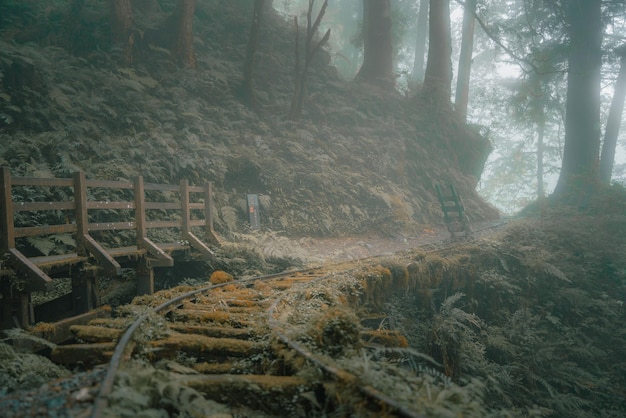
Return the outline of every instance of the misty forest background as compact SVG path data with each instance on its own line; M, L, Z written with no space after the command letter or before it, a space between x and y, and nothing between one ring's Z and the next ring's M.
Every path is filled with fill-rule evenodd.
M82 131L65 134L95 138L142 130L132 118L151 106L128 97L139 104L133 109L115 104L116 97L156 91L166 76L183 82L190 68L204 74L203 85L187 89L226 108L233 97L257 115L237 114L239 120L258 116L294 120L304 107L304 123L334 120L361 129L368 118L388 126L379 137L394 131L395 136L423 136L427 143L442 143L461 172L443 174L425 164L429 181L423 182L423 173L407 173L429 189L433 183L464 183L460 178L469 174L476 179L456 186L472 201L474 180L481 196L505 213L513 213L555 188L567 149L567 124L568 72L571 66L570 37L594 38L594 45L582 45L582 58L595 56L587 72L593 96L580 95L591 108L569 112L591 116L577 120L580 125L594 125L578 134L594 138L570 141L572 153L589 154L588 161L600 161L600 141L606 144L601 168L604 183L623 181L626 171L621 114L625 75L618 77L623 54L624 6L622 1L595 2L599 13L592 29L576 34L576 16L559 1L463 2L436 1L431 9L428 1L373 1L369 20L364 18L364 1L311 2L303 0L212 2L144 0L104 2L76 1L4 1L0 7L3 58L1 71L0 128L7 135L18 131L47 132L57 118L67 131L62 115L83 120ZM420 118L420 107L432 105L429 79L450 94L451 104L435 110L448 130L442 139L427 132L404 132L395 121ZM246 173L257 178L271 176L260 161L250 161L264 146L257 137L247 140L249 158L230 159L231 170L212 167L219 158L201 168L215 183ZM400 216L430 211L427 200L418 201L403 193L374 191L368 184L366 194ZM176 124L173 135L194 130L195 119L202 116L197 101L181 97L182 115L152 114L163 124ZM383 108L368 108L367 98L333 109L328 97L347 88L358 94L376 85L386 91ZM81 68L86 63L101 71L102 79L76 77L44 92L52 81ZM180 155L166 171L184 174L194 157ZM383 170L402 171L402 156L389 156L397 161L373 162ZM241 9L241 15L218 21L211 9L221 5L227 11ZM267 206L271 197L267 186L259 187L248 179L248 191L264 193ZM360 209L348 199L341 211L353 217ZM329 216L317 215L317 221L327 225L316 232L329 233ZM238 211L242 202L221 202L226 211ZM193 138L217 134L217 130L204 126ZM79 92L91 101L87 110L75 100ZM314 28L309 41L306 26L308 7ZM293 31L293 18L299 16L300 45ZM289 39L275 33L278 26L292 29ZM70 169L82 166L70 157L60 163ZM35 45L46 47L45 57L34 51ZM87 122L107 118L107 127ZM457 137L470 135L481 139L456 141ZM381 41L368 41L366 33L374 33ZM157 60L170 60L159 69L153 66ZM381 91L369 91L370 98L381 98ZM108 177L129 177L129 173L110 173ZM5 155L3 165L12 166L16 163ZM98 52L107 50L112 54L95 59ZM476 207L476 218L489 217ZM429 195L431 190L416 190L419 196ZM394 200L411 201L405 208ZM14 48L23 46L16 61ZM341 83L357 79L359 86ZM126 90L119 95L111 84ZM50 147L60 147L60 141L51 141ZM282 214L270 214L270 221ZM418 221L433 220L427 215Z
M412 350L433 359L424 369L415 362L393 372L356 352L339 360L373 386L430 416L470 416L623 417L626 412L626 309L626 206L623 125L625 2L592 0L341 1L223 0L3 0L0 4L0 165L9 167L13 176L66 177L81 169L90 178L114 180L143 175L147 182L176 184L182 178L196 185L214 182L215 228L226 244L249 238L245 193L258 193L264 236L287 237L385 235L394 239L427 235L443 221L434 185L453 184L462 196L470 222L491 220L503 213L514 213L526 206L526 216L486 239L456 246L442 255L416 250L409 265L384 267L407 280L400 293L388 295L374 286L371 294L392 299L378 308L394 318ZM73 237L59 234L51 237L30 237L17 244L27 256L56 254L74 246ZM16 390L44 383L41 372L22 373L14 364L24 358L14 355L0 364L0 377ZM253 243L259 260L300 257L297 240L276 240L265 248L260 234ZM15 187L12 196L17 201L70 200L69 191L57 187L43 192ZM248 255L230 254L228 267L234 275L258 270ZM14 218L17 226L63 222L63 213L47 213L36 219ZM92 221L115 221L115 213L102 211ZM103 238L103 245L114 246L124 237ZM114 200L120 196L90 195L90 199Z

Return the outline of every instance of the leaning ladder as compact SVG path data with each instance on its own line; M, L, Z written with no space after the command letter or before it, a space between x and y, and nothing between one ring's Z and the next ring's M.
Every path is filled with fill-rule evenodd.
M465 238L471 238L471 230L467 216L465 215L465 211L462 200L456 191L453 185L448 186L450 194L445 195L440 186L435 186L440 203L446 225L453 239L459 238L459 234L463 234Z

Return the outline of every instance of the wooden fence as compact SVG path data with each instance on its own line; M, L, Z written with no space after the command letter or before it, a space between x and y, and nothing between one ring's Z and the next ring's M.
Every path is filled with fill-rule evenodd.
M1 314L0 322L6 323L8 318L21 327L32 323L34 316L30 292L48 290L52 282L51 272L71 269L73 313L85 312L99 305L96 281L98 275L104 274L118 276L122 271L120 260L137 260L138 294L152 293L154 289L153 267L173 266L174 262L173 254L182 251L193 251L208 259L213 256L212 250L192 232L192 227L204 228L205 241L209 244L220 244L213 230L212 197L212 186L210 182L202 186L190 186L187 180L181 180L179 185L145 183L141 175L133 181L89 180L82 171L74 173L72 178L11 177L9 168L2 167L0 173L0 252L2 258L0 269ZM16 245L16 239L67 233L73 234L76 249L70 253L28 258ZM135 245L110 248L106 248L92 237L94 231L118 231L134 230L136 237ZM65 213L64 222L39 226L15 226L15 218L20 213L45 213L47 210ZM66 200L46 201L14 201L14 195L28 195L38 188L49 190L56 187L72 190ZM175 228L181 231L177 242L155 243L148 236L148 230L155 228ZM127 201L90 199L91 192L104 190L113 196L131 192L133 198ZM116 222L89 222L99 210L113 211L118 214ZM146 215L152 211L175 213L174 220L154 220ZM176 196L165 201L156 201L145 198L151 192ZM27 188L19 194L19 187ZM16 276L19 287L14 286Z

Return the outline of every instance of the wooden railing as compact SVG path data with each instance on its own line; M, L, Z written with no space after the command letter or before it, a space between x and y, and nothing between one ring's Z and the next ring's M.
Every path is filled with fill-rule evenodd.
M209 244L219 244L213 229L212 198L212 186L210 182L202 186L192 186L184 179L177 185L145 183L141 175L133 181L111 181L86 179L84 172L75 172L72 178L52 178L12 177L9 168L3 166L0 170L0 252L3 264L16 271L27 279L21 289L28 292L48 289L52 279L45 271L55 266L76 264L88 261L111 275L121 275L121 267L116 258L132 255L144 256L148 268L160 266L173 266L173 260L170 254L177 247L190 247L206 257L213 257L213 251L191 231L193 227L204 227L205 241ZM73 234L75 238L75 252L45 257L28 257L16 247L16 239L65 233ZM115 248L105 248L92 237L94 231L117 231L134 230L136 235L135 245ZM73 190L66 200L50 201L14 201L13 195L26 195L33 190L25 190L20 194L19 187L48 189L56 187ZM15 221L17 214L41 212L60 211L66 214L64 223L33 226L16 226ZM178 243L157 244L148 237L148 230L156 228L177 228L180 232ZM112 195L132 194L133 198L127 201L91 200L87 197L91 189L108 189ZM97 218L97 210L116 211L119 215L115 222L90 222L90 218ZM177 212L175 220L155 220L145 214L151 211ZM155 194L160 192L179 197L165 201L152 201L145 196L150 193ZM147 289L142 293L150 293L152 289Z

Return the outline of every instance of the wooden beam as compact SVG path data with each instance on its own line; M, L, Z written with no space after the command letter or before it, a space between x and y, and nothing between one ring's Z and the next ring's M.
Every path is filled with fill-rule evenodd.
M212 182L207 182L205 186L204 197L205 221L205 232L206 238L211 244L218 245L220 244L219 240L214 230L213 198Z
M170 267L174 265L174 261L172 257L159 247L152 241L145 236L143 239L139 241L138 246L147 250L149 254L155 258L155 260L151 260L152 266L157 267Z
M74 338L74 334L71 332L73 326L84 325L98 318L111 318L111 309L108 305L103 307L97 308L86 313L68 318L52 323L40 323L34 326L30 331L33 334L56 344L62 343ZM121 329L117 331L121 333Z
M154 272L152 267L150 264L148 259L143 258L138 261L136 274L137 288L137 296L146 295L150 295L154 293Z
M57 346L52 351L50 357L53 362L64 365L69 366L75 365L80 362L86 367L91 367L98 364L102 364L108 362L115 348L115 343L95 343L93 344L74 344Z
M208 259L212 259L215 257L215 253L205 244L200 240L192 233L188 232L183 238L188 241L192 247L199 251L204 257Z
M6 254L8 264L9 264L19 272L25 275L28 281L25 290L30 291L46 291L51 290L52 284L52 279L36 265L32 262L23 254L15 248L9 248Z
M143 243L143 239L147 237L145 205L145 193L143 176L139 175L134 181L135 207L135 224L136 232L137 246L141 247Z
M11 193L11 178L10 169L7 167L3 167L0 171L0 229L6 233L0 234L0 250L3 254L11 248L15 248L14 224L13 217L13 207Z
M190 219L189 194L190 194L188 182L185 178L180 183L182 222L182 239L189 241L191 247L195 248L197 250L205 257L212 260L215 256L212 250L192 233L190 225Z
M74 173L74 189L75 211L76 224L77 228L76 245L76 252L80 255L87 256L89 252L87 248L87 244L85 239L88 235L88 224L87 199L86 180L84 172L80 171Z
M120 276L122 272L120 264L99 244L89 235L89 228L87 202L87 182L84 172L79 171L74 173L74 186L75 202L76 206L75 211L77 231L76 241L77 245L76 250L79 255L86 256L90 254L94 256L99 264L104 268L105 272L112 274L116 276Z
M96 259L98 263L107 273L112 274L116 276L121 276L122 272L121 265L99 244L89 235L85 235L81 237L82 243L89 253L91 253Z

